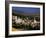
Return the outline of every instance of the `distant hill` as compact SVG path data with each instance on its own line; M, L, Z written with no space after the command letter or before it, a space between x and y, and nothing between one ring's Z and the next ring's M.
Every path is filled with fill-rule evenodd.
M16 15L20 15L29 16L33 16L31 15L35 16L39 16L40 14L40 8L36 8L24 7L13 7L12 9L12 13Z

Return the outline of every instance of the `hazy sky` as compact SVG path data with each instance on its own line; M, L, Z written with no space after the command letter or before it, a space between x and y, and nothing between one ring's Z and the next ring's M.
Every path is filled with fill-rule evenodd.
M21 14L39 14L40 12L40 8L36 8L28 7L12 7L13 14L14 13Z

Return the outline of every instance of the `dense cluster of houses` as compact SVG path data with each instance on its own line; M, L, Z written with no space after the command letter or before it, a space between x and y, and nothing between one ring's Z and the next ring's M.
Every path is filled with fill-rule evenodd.
M21 26L19 27L23 26L22 27L24 26L25 30L27 28L31 28L29 27L36 29L40 29L40 18L38 17L32 17L31 19L31 16L29 20L29 17L25 16L26 17L16 16L12 16L12 23L16 25L15 26ZM18 25L18 24L19 24L20 25ZM27 26L27 27L26 28L26 26Z

